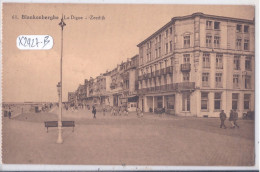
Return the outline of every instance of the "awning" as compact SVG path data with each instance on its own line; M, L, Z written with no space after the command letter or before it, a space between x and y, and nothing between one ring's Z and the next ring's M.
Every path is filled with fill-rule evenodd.
M134 96L132 97L128 97L128 102L137 102L138 100L138 96Z

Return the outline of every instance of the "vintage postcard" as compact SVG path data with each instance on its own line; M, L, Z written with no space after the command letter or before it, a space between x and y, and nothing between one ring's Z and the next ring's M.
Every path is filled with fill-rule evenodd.
M255 118L255 34L255 5L208 5L146 4L103 4L29 3L17 3L3 2L2 7L2 163L6 165L13 164L80 165L136 166L157 167L199 166L244 167L253 168L257 167L255 129L257 125Z

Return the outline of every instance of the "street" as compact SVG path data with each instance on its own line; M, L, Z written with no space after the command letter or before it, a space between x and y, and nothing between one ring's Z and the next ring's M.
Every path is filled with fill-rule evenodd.
M44 121L57 120L57 109L52 113L26 114L22 114L12 119L3 118L3 163L10 164L73 164L96 165L162 165L185 166L189 165L212 166L247 166L254 165L254 121L248 120L239 120L240 129L230 129L230 124L227 119L225 123L228 129L219 129L220 121L218 118L209 118L179 117L167 115L158 116L157 114L145 113L143 117L138 118L135 113L131 113L127 116L112 116L109 112L105 116L98 112L97 119L93 119L90 111L85 110L81 110L77 112L63 112L63 120L74 120L76 125L74 132L72 132L72 128L63 128L63 144L57 144L57 128L49 128L48 134L44 125Z

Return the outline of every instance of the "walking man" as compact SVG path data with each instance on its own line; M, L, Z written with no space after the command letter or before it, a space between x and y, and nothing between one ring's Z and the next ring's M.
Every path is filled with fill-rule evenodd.
M224 123L226 119L226 113L225 115L224 110L221 110L220 117L221 123L220 128L224 127L225 130L226 128L226 127Z
M234 119L233 117L234 125L234 129L235 127L239 128L238 124L236 122L238 119L238 112L237 114L236 110L234 110Z
M96 109L94 105L92 110L93 116L93 118L96 118Z
M231 128L235 128L234 121L234 113L232 109L230 112L230 115L229 120L231 124Z

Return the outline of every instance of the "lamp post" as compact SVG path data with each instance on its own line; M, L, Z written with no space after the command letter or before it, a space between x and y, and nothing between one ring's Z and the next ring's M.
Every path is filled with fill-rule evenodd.
M59 85L58 83L60 89L59 100L59 108L58 125L58 134L57 143L63 143L62 134L62 65L63 49L63 27L66 26L65 22L63 20L63 16L62 14L61 22L59 24L61 27L61 51L60 68L60 80Z

